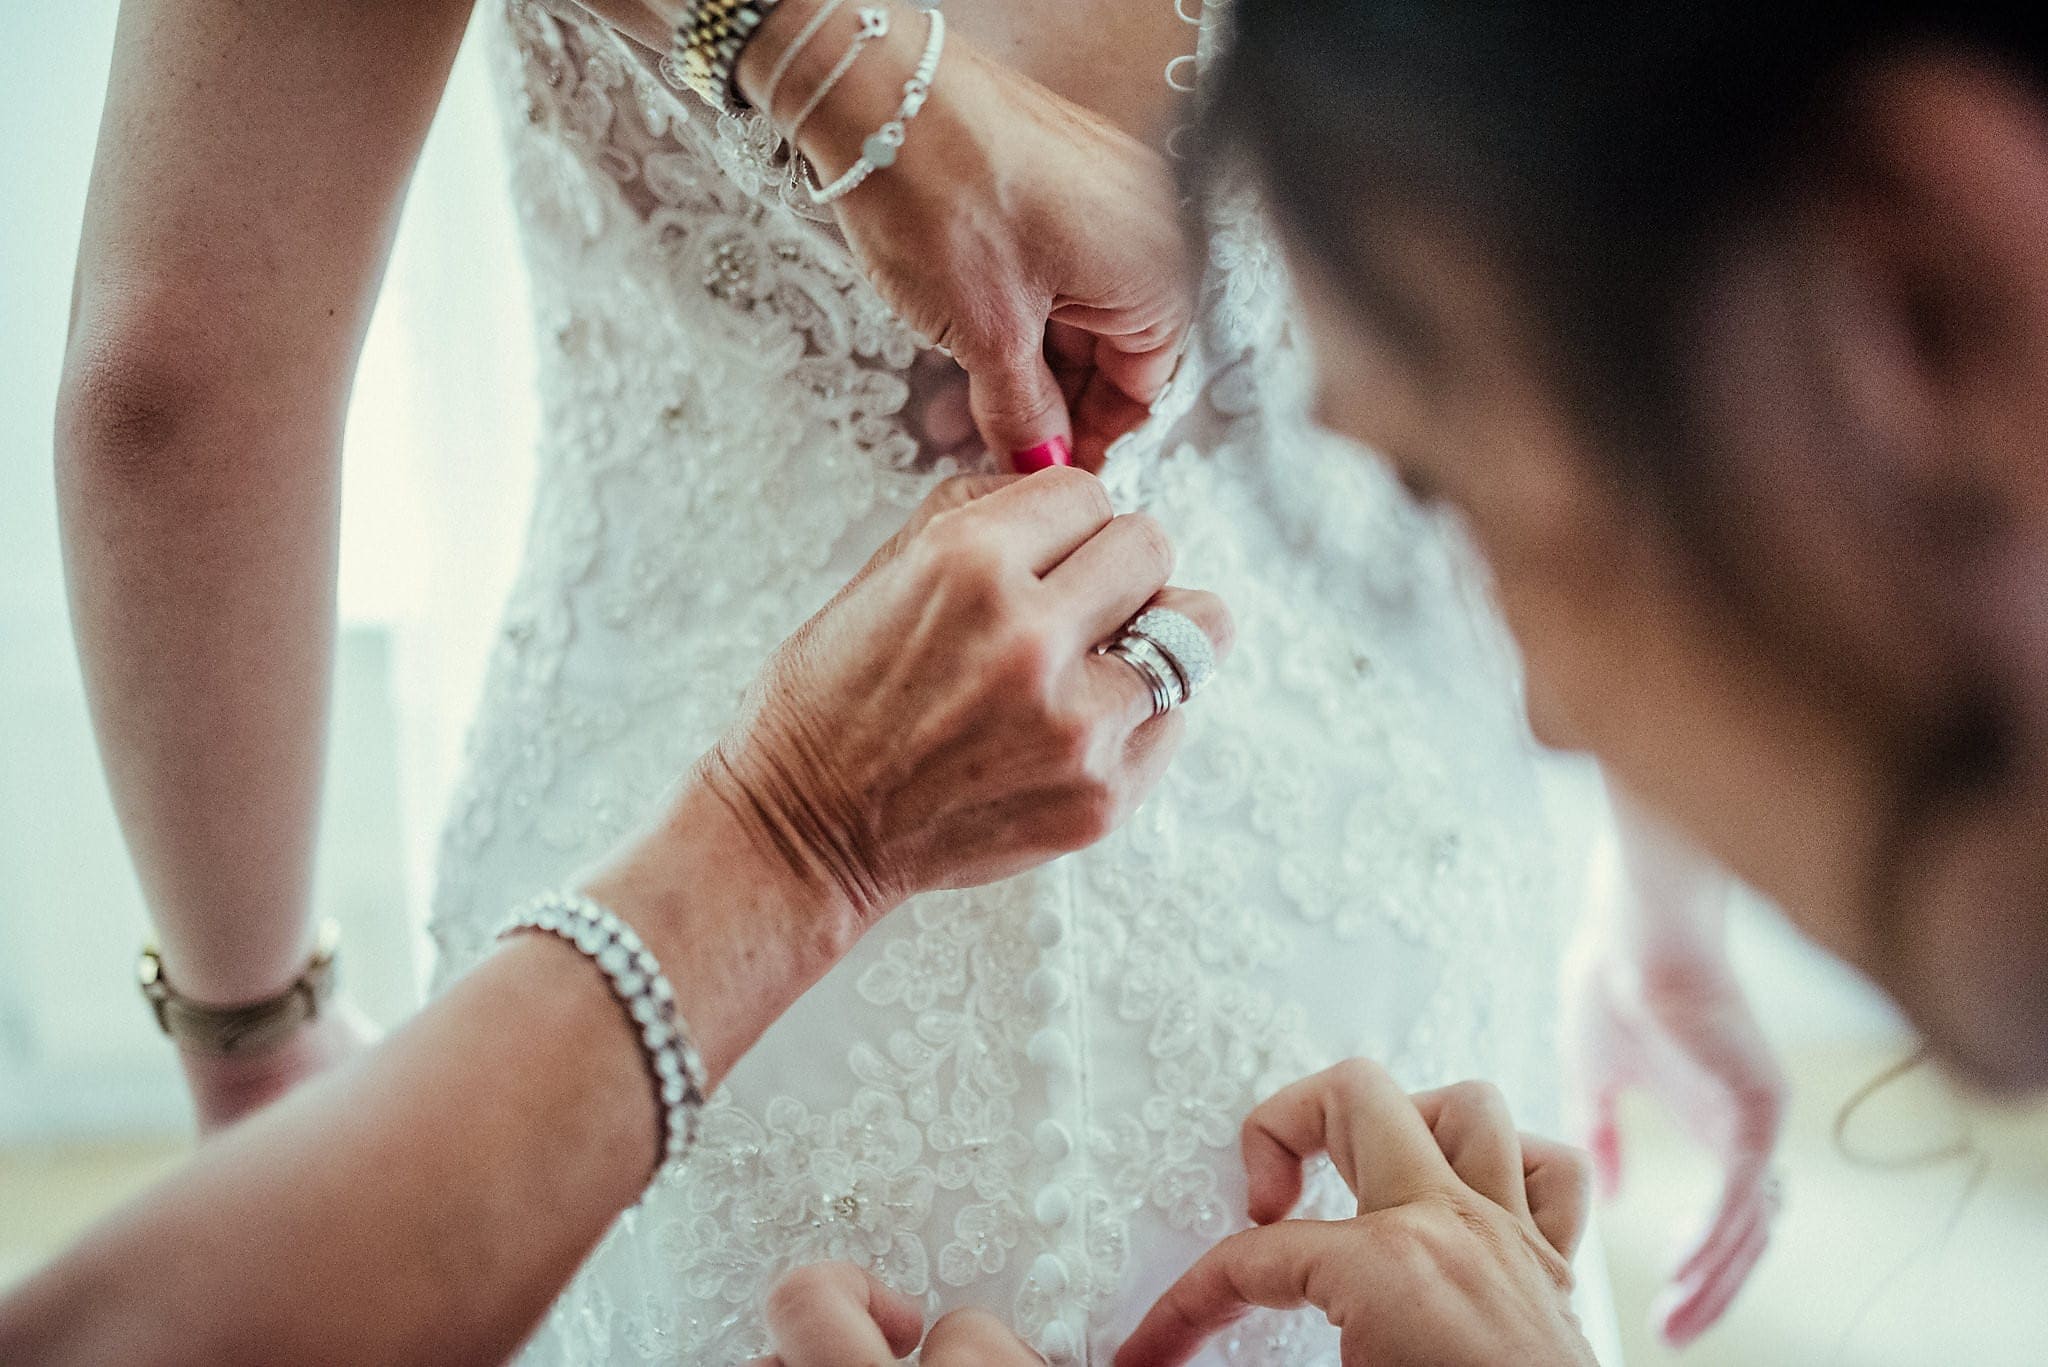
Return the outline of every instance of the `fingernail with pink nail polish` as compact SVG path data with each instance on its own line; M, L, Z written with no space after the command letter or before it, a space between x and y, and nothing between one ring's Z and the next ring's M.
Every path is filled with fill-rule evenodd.
M1019 474L1029 474L1051 467L1072 465L1072 450L1070 440L1064 437L1055 437L1027 450L1013 454L1013 468Z

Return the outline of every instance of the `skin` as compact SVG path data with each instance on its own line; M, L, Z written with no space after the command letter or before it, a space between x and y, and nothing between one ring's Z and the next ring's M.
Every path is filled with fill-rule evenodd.
M1537 693L1620 783L1781 904L1808 934L1876 979L1907 1011L1940 1059L1983 1086L2014 1091L2048 1085L2048 858L2038 834L2048 820L2048 485L2048 245L2048 100L1999 66L1954 52L1908 50L1863 68L1845 98L1843 140L1819 152L1782 209L1759 212L1727 241L1703 289L1694 372L1698 439L1726 473L1726 500L1706 515L1743 565L1771 567L1741 598L1712 579L1646 495L1611 478L1612 461L1569 410L1539 364L1546 343L1507 278L1453 229L1393 212L1360 227L1354 246L1436 339L1430 363L1402 353L1368 315L1307 289L1328 421L1391 454L1416 484L1460 508L1490 563ZM1988 690L2008 743L2006 767L1979 787L1917 800L1906 777L1918 742L1951 726L1963 702Z
M1676 1258L1670 1282L1650 1313L1659 1333L1676 1348L1693 1341L1722 1315L1765 1251L1781 1202L1770 1166L1783 1122L1787 1084L1729 963L1725 932L1730 886L1726 877L1624 797L1615 802L1624 837L1596 873L1593 910L1570 957L1564 999L1573 1088L1591 1107L1587 1136L1604 1198L1619 1194L1626 1168L1616 1112L1621 1095L1640 1088L1667 1106L1688 1135L1721 1167L1722 1189L1700 1231Z
M1157 782L1178 736L1178 715L1155 719L1136 674L1092 650L1100 636L1150 600L1187 612L1228 651L1229 615L1211 595L1162 588L1172 557L1144 518L1113 518L1094 478L1065 469L1017 482L955 481L766 667L749 711L650 829L585 886L637 930L670 977L714 1084L774 1020L896 904L918 891L1002 878L1102 836ZM551 936L515 936L383 1046L237 1126L0 1301L0 1360L18 1364L348 1362L489 1364L509 1356L656 1166L659 1114L640 1040L594 967ZM926 724L910 729L878 696L909 699Z
M1191 317L1192 283L1172 177L1160 153L1174 119L1177 97L1163 76L1168 63L1193 50L1194 33L1167 4L1094 10L1049 3L972 7L948 18L946 46L927 107L913 123L895 164L838 203L833 212L864 272L899 315L954 356L970 376L970 407L990 450L1019 452L1051 439L1069 440L1083 468L1099 469L1110 443L1142 422L1177 367ZM799 144L825 184L857 160L864 137L893 116L925 44L926 21L907 3L840 7L791 60L769 113L785 130L848 46L862 7L886 8L892 23L799 131ZM769 77L824 0L781 0L740 54L734 83L756 108L764 107ZM585 6L651 51L665 50L673 26L666 6L634 0L590 0Z

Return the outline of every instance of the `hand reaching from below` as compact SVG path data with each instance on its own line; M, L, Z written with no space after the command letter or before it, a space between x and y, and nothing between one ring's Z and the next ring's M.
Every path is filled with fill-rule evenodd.
M1597 907L1588 939L1574 955L1566 995L1575 1087L1590 1117L1586 1136L1604 1199L1619 1192L1625 1169L1616 1113L1620 1096L1637 1088L1652 1094L1721 1166L1722 1192L1703 1230L1692 1240L1652 1312L1659 1332L1674 1348L1689 1344L1714 1324L1731 1304L1764 1252L1783 1197L1771 1166L1785 1107L1786 1082L1728 960L1723 938L1728 879L1621 801L1616 802L1623 840L1620 863L1596 884Z
M1566 1146L1517 1132L1499 1091L1476 1081L1409 1097L1381 1067L1355 1059L1284 1089L1252 1112L1242 1135L1251 1217L1260 1226L1232 1236L1211 1249L1161 1297L1117 1355L1116 1367L1176 1367L1253 1308L1315 1306L1339 1329L1345 1367L1591 1367L1594 1360L1570 1306L1571 1262L1587 1216L1585 1156ZM1283 1219L1303 1192L1303 1162L1325 1152L1358 1200L1358 1214L1350 1220Z

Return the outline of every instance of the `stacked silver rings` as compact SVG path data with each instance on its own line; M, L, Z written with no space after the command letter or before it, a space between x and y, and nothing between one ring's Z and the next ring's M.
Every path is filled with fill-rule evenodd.
M1216 666L1215 648L1204 630L1188 615L1169 609L1152 607L1139 615L1103 648L1103 653L1121 660L1138 674L1150 690L1155 718L1187 703L1213 676Z

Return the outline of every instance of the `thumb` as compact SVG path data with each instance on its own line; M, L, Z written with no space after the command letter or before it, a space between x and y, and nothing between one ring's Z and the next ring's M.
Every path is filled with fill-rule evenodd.
M1072 424L1065 397L1040 347L1021 348L1006 357L969 366L971 412L984 441L992 452L1010 461L1020 474L1051 466L1072 464Z
M1313 1303L1328 1315L1333 1307L1319 1303L1315 1294L1319 1268L1344 1269L1369 1286L1376 1282L1371 1265L1382 1260L1371 1239L1362 1236L1359 1222L1289 1221L1235 1233L1210 1249L1159 1298L1116 1355L1115 1367L1178 1367L1191 1359L1206 1341L1259 1306L1289 1310Z

